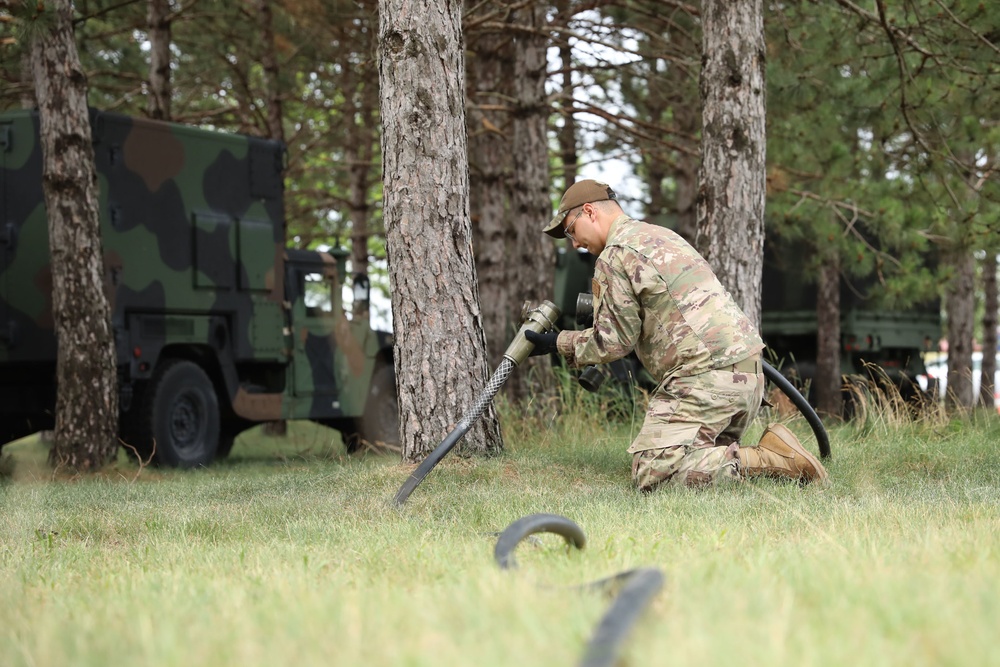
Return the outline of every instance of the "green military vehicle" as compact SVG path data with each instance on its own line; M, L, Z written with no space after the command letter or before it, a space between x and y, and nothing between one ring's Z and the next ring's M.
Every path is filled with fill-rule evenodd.
M286 248L283 197L284 146L277 142L92 110L91 123L100 193L100 216L106 291L110 300L118 366L121 438L145 457L153 453L160 464L184 467L205 465L228 454L238 433L261 422L307 419L338 429L351 450L363 441L395 443L399 438L391 334L371 329L367 312L367 277L354 276L352 304L345 304L346 250L309 251ZM37 112L19 111L0 115L0 444L54 426L56 343L53 326L51 275Z
M925 368L924 355L937 350L942 328L939 303L936 299L917 304L904 311L884 307L880 299L881 288L874 276L842 278L840 282L840 348L841 375L851 379L890 380L907 399L925 391L933 397L937 387ZM806 265L811 253L794 243L767 240L762 281L762 314L761 333L776 366L787 376L805 385L815 376L816 365L817 309L817 287Z

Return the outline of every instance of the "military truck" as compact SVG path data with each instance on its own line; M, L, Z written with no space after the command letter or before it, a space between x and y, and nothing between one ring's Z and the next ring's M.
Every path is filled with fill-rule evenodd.
M872 278L841 281L841 374L849 378L871 378L873 372L893 382L906 398L919 391L918 378L927 375L922 354L936 349L942 328L937 301L919 304L906 312L882 309L872 296L878 288ZM817 324L815 283L805 279L810 274L805 265L808 254L801 248L790 248L768 239L762 281L762 337L767 346L765 353L772 364L807 392L815 375L817 354L816 345ZM563 313L561 329L579 328L588 324L574 320L578 293L590 293L595 257L560 246L557 252L553 300ZM647 374L634 354L608 367L608 376L620 383L633 383L646 389L655 388L656 380ZM933 396L936 389L933 379L928 377L927 393Z
M256 423L308 419L339 430L350 451L365 441L393 443L399 438L391 334L372 329L366 313L368 278L356 275L345 305L346 250L310 251L286 248L283 208L285 149L279 142L92 110L90 116L98 182L105 288L110 303L117 358L121 439L138 452L168 466L202 466L229 454L237 434ZM19 111L0 115L0 444L54 426L56 345L52 309L52 285L37 112Z
M934 299L919 303L904 311L883 307L878 284L874 276L842 277L840 281L840 305L841 375L852 381L891 381L905 398L910 398L921 392L917 378L924 376L930 384L926 392L932 396L936 389L926 370L923 355L936 350L942 330L939 301ZM761 333L776 366L787 376L808 388L816 370L817 304L817 287L806 266L810 253L802 244L766 239L762 283L762 312Z

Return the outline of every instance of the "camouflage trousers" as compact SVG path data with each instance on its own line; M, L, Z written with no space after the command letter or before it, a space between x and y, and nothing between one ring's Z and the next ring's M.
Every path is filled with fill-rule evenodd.
M755 417L761 405L764 383L759 357L755 356L726 368L693 376L668 378L652 395L642 429L627 451L633 454L632 475L633 481L639 490L648 491L666 483L697 487L720 482L740 479L737 452L740 437Z

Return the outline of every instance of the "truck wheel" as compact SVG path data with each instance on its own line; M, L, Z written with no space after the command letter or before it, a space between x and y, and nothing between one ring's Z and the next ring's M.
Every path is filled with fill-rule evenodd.
M212 382L207 375L198 365L186 360L173 360L167 362L159 369L147 388L141 422L140 440L148 452L155 442L155 460L162 465L186 468L207 465L213 461L219 444L220 420L218 401Z
M388 365L378 365L373 374L368 396L366 400L364 415L353 423L353 429L342 434L348 453L353 453L367 446L378 452L386 452L399 447L399 426L398 401L394 369Z

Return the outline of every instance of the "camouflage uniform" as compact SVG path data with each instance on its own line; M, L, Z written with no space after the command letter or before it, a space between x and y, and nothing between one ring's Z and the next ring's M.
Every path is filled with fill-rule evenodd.
M597 259L593 281L594 327L581 331L564 331L558 337L557 348L572 367L611 362L634 350L643 366L661 381L653 392L642 429L628 450L633 456L633 479L638 489L649 490L666 481L694 486L739 477L736 453L739 438L760 407L764 382L758 353L764 346L755 328L698 253L675 232L621 215L612 223L604 250Z

